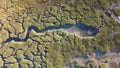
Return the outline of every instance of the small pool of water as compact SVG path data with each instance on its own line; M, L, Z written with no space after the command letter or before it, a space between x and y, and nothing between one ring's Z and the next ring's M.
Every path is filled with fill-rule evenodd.
M72 26L69 28L63 29L71 33L74 33L79 34L83 37L94 36L96 36L99 31L97 28L91 26L87 26L81 23L79 23L75 24L74 26Z

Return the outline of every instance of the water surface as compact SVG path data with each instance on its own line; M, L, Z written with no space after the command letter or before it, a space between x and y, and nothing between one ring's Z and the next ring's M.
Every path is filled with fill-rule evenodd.
M23 39L18 38L20 37L8 38L5 42L5 43L8 42L12 41L12 40L20 42L21 41L25 41L29 38L29 34L31 30L33 30L37 32L37 33L42 32L48 31L49 30L53 30L62 29L70 33L73 33L78 34L84 37L92 36L96 36L98 32L99 32L97 28L91 26L87 26L81 23L75 23L77 24L72 25L74 24L67 24L63 26L53 26L47 27L44 29L40 30L36 27L34 26L30 26L28 27L28 31L25 38Z

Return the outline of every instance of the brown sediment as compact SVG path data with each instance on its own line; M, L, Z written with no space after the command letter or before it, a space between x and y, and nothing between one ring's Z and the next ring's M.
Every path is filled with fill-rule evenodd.
M118 64L115 63L117 62L114 62L110 63L110 68L120 68L120 63Z

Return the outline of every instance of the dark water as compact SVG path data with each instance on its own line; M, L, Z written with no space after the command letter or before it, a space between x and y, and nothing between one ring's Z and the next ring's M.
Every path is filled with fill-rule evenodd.
M77 23L74 25L69 24L62 26L54 26L46 27L45 29L39 30L37 27L33 26L29 26L28 31L25 38L23 39L18 38L20 37L8 38L4 43L12 41L12 40L17 41L26 41L29 37L29 33L32 29L37 32L44 32L48 30L52 30L63 29L69 32L73 32L71 33L77 32L82 36L96 36L96 34L100 31L96 28L91 26L87 26L81 23Z

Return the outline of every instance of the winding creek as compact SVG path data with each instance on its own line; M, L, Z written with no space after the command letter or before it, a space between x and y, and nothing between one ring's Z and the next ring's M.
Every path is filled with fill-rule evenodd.
M54 26L46 27L45 29L39 30L37 27L33 26L29 26L27 32L26 37L23 39L18 38L20 37L9 38L3 43L5 43L9 42L13 40L18 42L22 41L26 41L29 37L29 34L31 30L33 30L37 32L37 33L42 32L44 32L50 30L55 30L62 29L70 33L72 33L76 34L76 33L83 37L94 36L96 36L99 31L97 28L91 26L87 26L81 23L76 23L75 25L69 24L62 26Z

